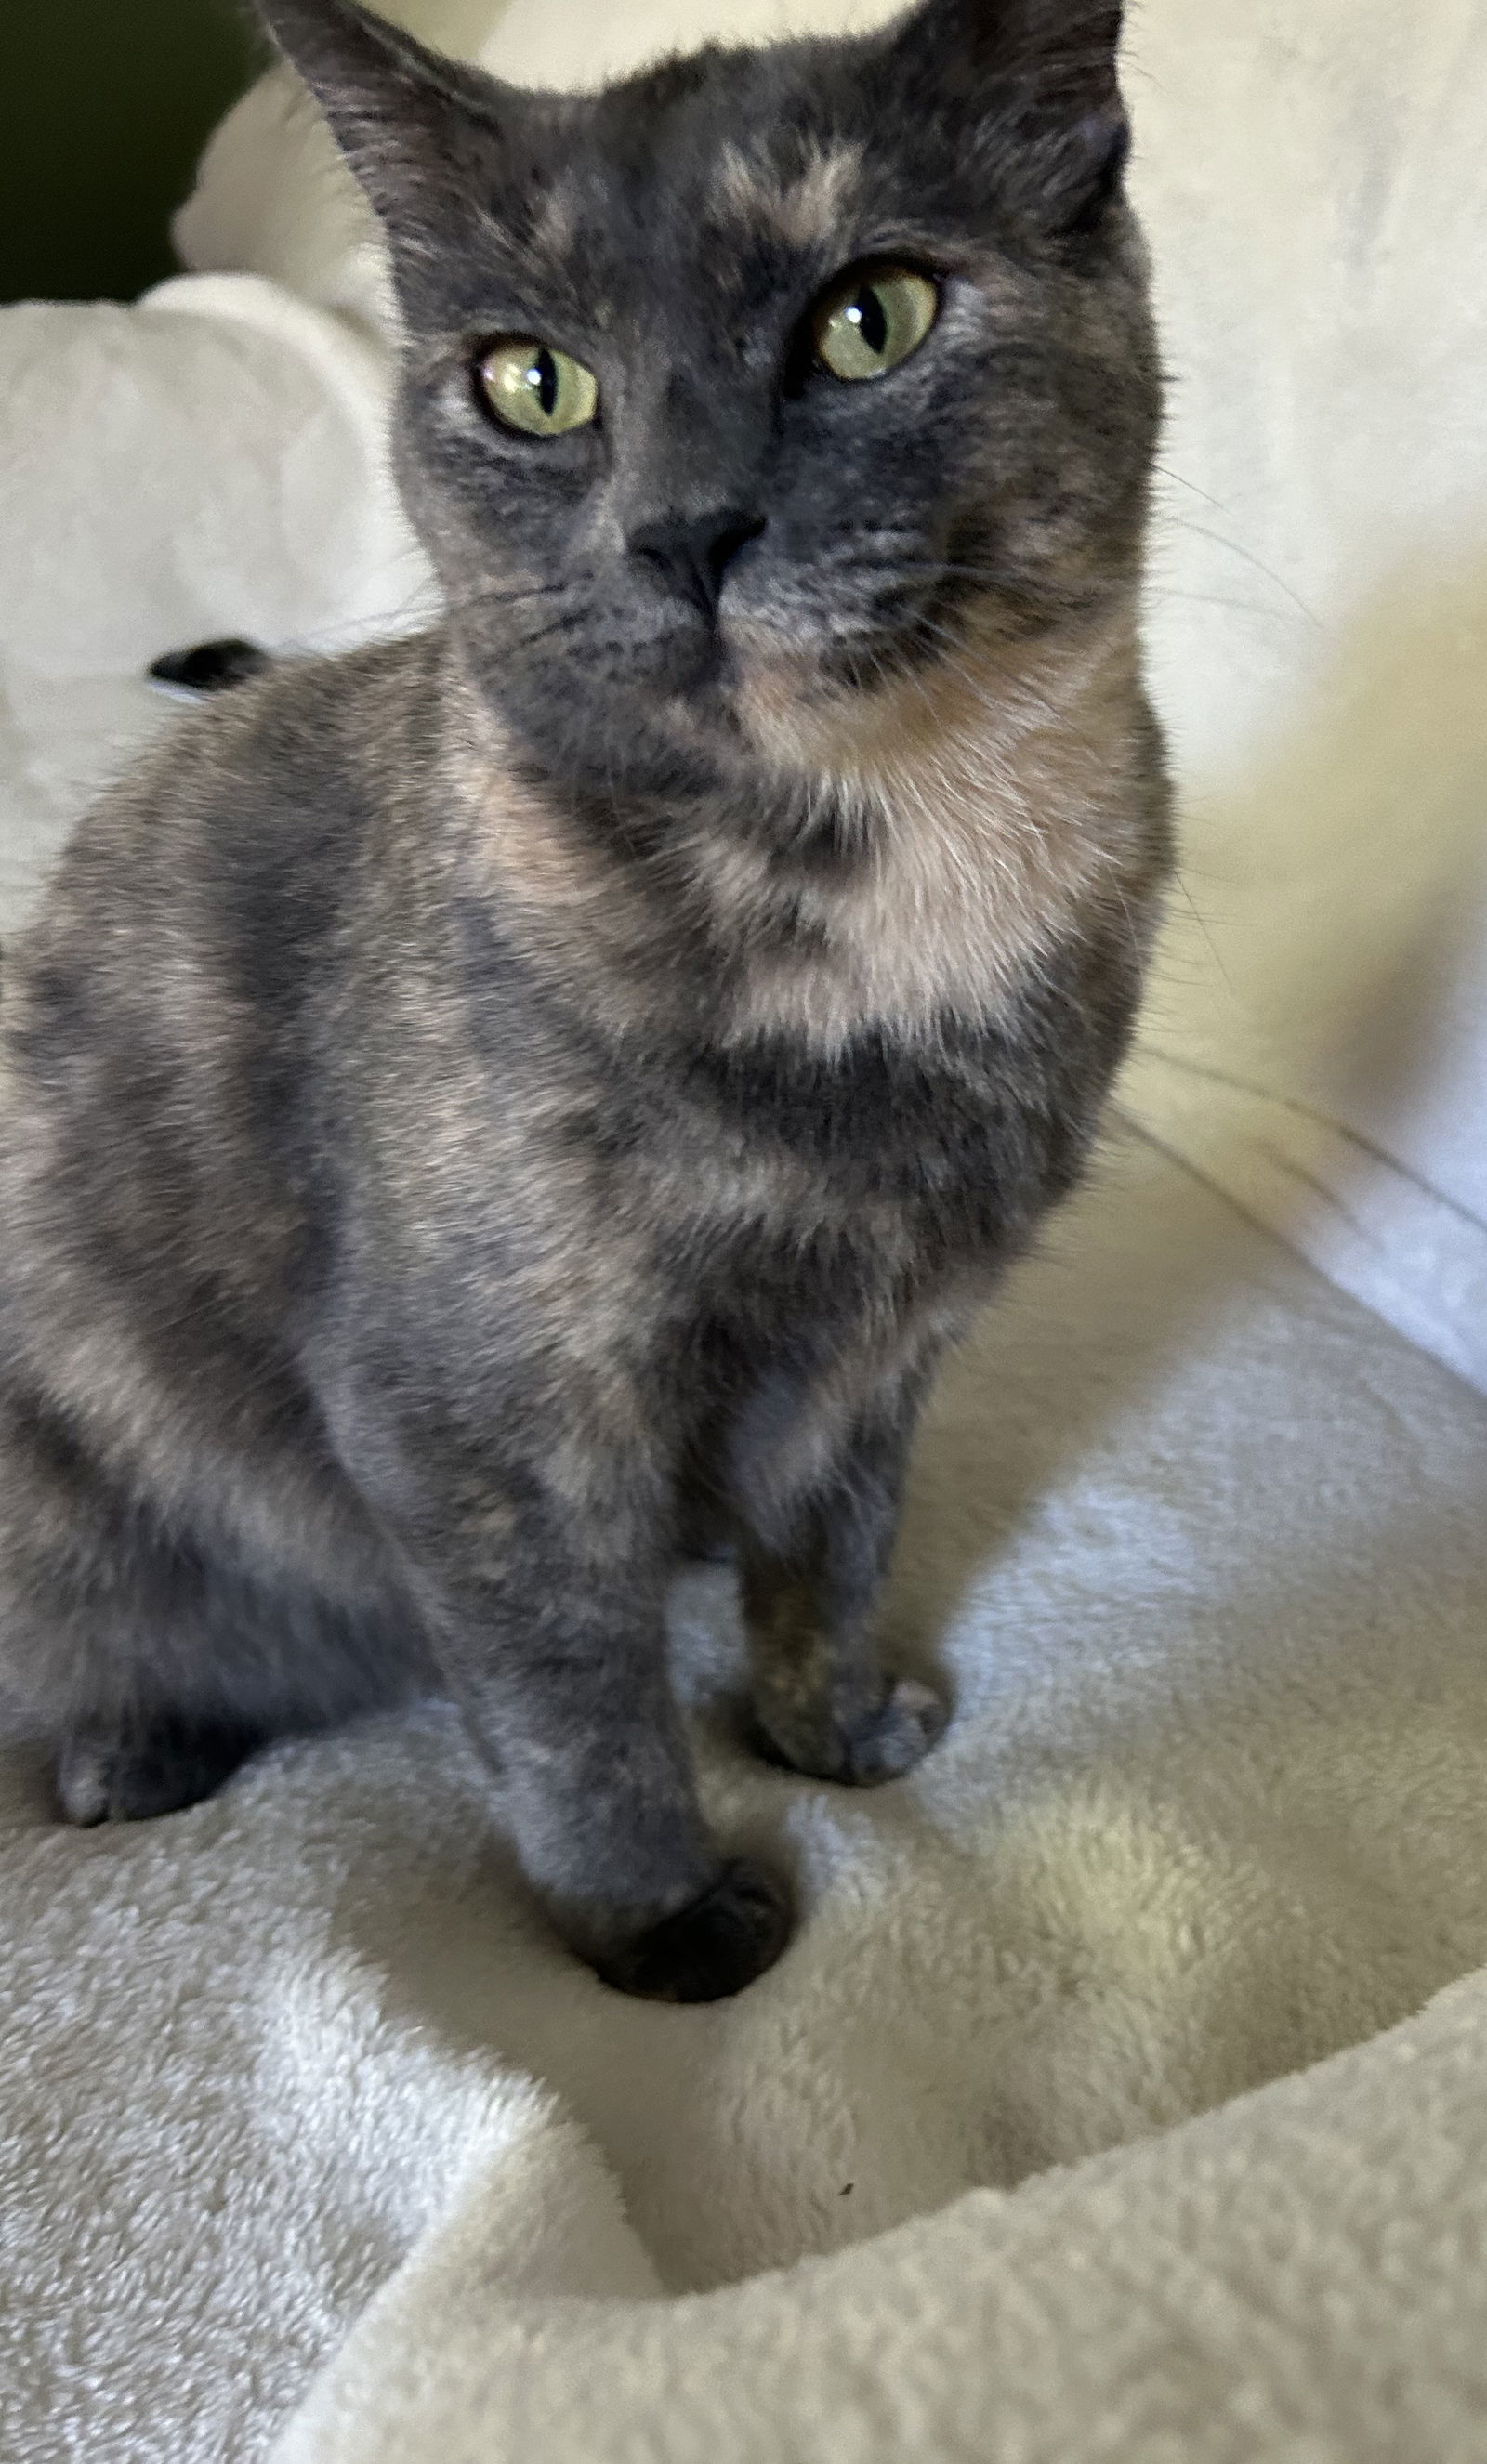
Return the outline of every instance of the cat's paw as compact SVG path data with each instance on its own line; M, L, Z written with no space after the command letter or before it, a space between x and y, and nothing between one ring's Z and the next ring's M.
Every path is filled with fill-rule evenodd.
M901 1679L890 1683L878 1707L850 1728L838 1724L824 1733L792 1718L771 1717L768 1706L760 1705L756 1740L766 1758L805 1774L851 1786L871 1787L900 1777L920 1762L943 1734L949 1716L947 1706L932 1688L917 1680Z
M847 1768L840 1775L851 1785L869 1786L897 1778L915 1767L943 1736L949 1718L947 1706L933 1689L917 1680L901 1679L892 1683L878 1711L845 1742Z
M263 1740L238 1727L168 1719L126 1738L102 1730L80 1730L63 1745L56 1769L56 1793L63 1818L78 1827L91 1827L108 1821L150 1819L187 1807L212 1793Z
M622 1991L646 1998L680 2003L711 2002L735 1994L769 1968L784 1950L793 1926L793 1911L788 1894L776 1877L749 1858L729 1860L714 1884L697 1900L622 1946L594 1956L593 1965L603 1980Z

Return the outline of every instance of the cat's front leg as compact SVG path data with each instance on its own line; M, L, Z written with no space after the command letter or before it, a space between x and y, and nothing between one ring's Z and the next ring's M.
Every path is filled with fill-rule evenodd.
M776 1959L789 1933L789 1912L783 1887L750 1859L724 1859L699 1814L689 1750L665 1673L660 1569L586 1551L581 1557L550 1531L514 1531L509 1561L483 1578L444 1579L424 1591L436 1661L500 1778L502 1805L524 1873L569 1944L613 1987L652 1998L687 2002L720 1999L744 1987Z
M383 1510L396 1531L434 1660L500 1784L500 1802L523 1872L566 1938L609 1984L636 1994L679 2002L718 2000L740 1990L775 1961L789 1935L791 1912L783 1884L751 1859L724 1857L700 1815L690 1753L666 1674L663 1605L672 1551L663 1497L641 1461L556 1427L545 1431L542 1461L522 1469L440 1446L426 1423L393 1450L378 1447Z
M921 1388L920 1378L890 1383L839 1431L810 1394L802 1396L797 1416L768 1442L769 1413L760 1414L754 1435L759 1460L739 1464L744 1525L742 1570L756 1718L765 1747L797 1771L854 1785L873 1785L899 1776L917 1764L943 1731L947 1714L937 1693L918 1680L890 1677L881 1666L874 1619L899 1521L905 1457Z

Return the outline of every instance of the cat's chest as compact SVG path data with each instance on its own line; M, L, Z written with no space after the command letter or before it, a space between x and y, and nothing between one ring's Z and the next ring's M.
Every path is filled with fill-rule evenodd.
M1157 784L1126 605L1053 638L1016 646L991 640L870 693L802 702L788 692L772 710L756 682L752 721L793 781L817 826L797 839L700 837L692 854L720 948L731 957L724 1002L734 1038L796 1038L827 1056L874 1032L920 1051L932 1045L942 1021L1007 1016L1029 985L1109 907L1144 908L1160 869L1150 818Z
M825 1260L880 1261L887 1272L911 1272L921 1258L992 1246L1039 1193L1048 1161L1035 1129L1036 1091L1011 1051L990 1041L951 1062L872 1041L826 1067L788 1045L696 1057L653 1124L648 1171L656 1221L673 1227L678 1246L736 1269L789 1282L804 1260L816 1274Z

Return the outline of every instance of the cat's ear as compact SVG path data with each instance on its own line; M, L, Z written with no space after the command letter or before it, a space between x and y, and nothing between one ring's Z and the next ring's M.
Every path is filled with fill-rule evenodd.
M521 98L496 80L433 51L355 0L255 0L259 16L275 44L317 98L343 153L395 241L408 223L424 223L474 138L487 141L520 113Z
M917 81L930 79L961 118L968 106L986 128L994 154L998 186L1013 205L1053 230L1072 232L1095 229L1119 189L1129 152L1129 131L1117 73L1123 0L923 0L894 33L895 55Z

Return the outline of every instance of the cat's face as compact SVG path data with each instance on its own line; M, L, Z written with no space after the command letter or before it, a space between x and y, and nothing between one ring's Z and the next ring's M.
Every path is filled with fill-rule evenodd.
M409 341L398 465L472 660L542 755L594 784L702 774L773 739L792 710L844 713L895 679L972 655L977 639L1036 631L1132 581L1159 396L1140 243L1119 192L1125 140L1113 70L1119 9L1086 0L936 0L881 35L676 61L591 99L526 96L436 62L341 0L266 0L265 14L317 90L388 228Z

